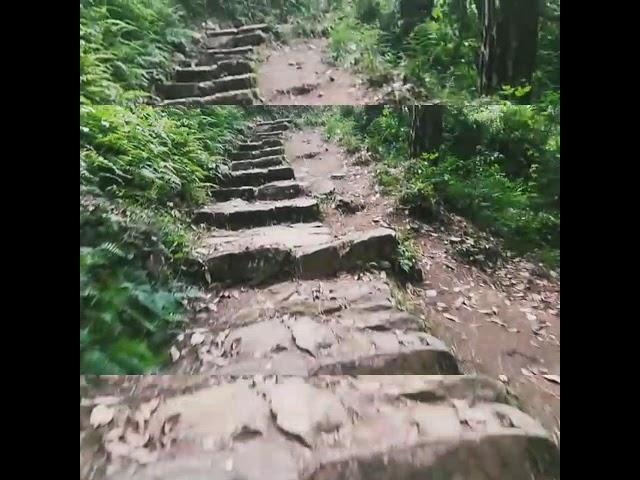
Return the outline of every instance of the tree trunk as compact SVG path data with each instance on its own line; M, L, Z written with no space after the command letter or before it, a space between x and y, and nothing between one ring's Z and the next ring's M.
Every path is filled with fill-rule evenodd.
M516 86L524 84L530 84L535 67L538 37L538 28L540 13L540 0L484 0L482 21L483 35L483 43L481 49L479 63L479 90L481 94L492 94L500 90L502 86L507 85Z
M408 37L416 26L430 17L434 6L434 0L400 0L399 7L399 11L401 19L401 33L404 38Z
M436 151L442 143L443 129L444 106L440 104L427 104L425 105L416 105L411 107L410 155L414 159L424 153Z

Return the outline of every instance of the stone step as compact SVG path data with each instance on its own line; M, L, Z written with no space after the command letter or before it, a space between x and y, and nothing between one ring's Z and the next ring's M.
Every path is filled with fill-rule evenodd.
M239 48L223 49L209 49L200 51L197 58L197 64L201 66L207 65L211 65L226 61L240 60L244 59L245 61L254 54L254 47L237 47Z
M236 35L226 36L209 37L205 39L204 44L208 49L223 48L227 49L251 46L258 46L265 43L267 40L267 34L261 31L255 31L251 32L237 33Z
M292 199L273 201L261 201L249 202L238 199L217 203L196 211L193 222L197 224L205 224L212 227L230 229L234 230L239 229L256 227L280 223L287 223L310 222L318 219L320 215L319 206L315 199L307 198L296 198Z
M325 278L330 277L340 272L354 270L369 266L373 263L391 262L396 258L397 241L393 230L383 228L353 233L335 239L328 228L319 223L304 223L292 225L277 225L232 232L212 232L202 240L195 252L197 263L203 271L197 270L203 277L205 269L212 281L226 283L254 282L259 283L295 276L302 279Z
M272 124L260 126L256 126L256 132L268 133L283 132L289 130L290 126L286 123L276 123Z
M265 140L247 142L239 143L237 146L237 151L240 152L255 151L262 150L268 148L283 147L284 143L282 139L263 139Z
M283 132L254 132L251 137L255 140L261 141L266 140L282 140L283 138Z
M263 169L256 169L237 172L233 172L219 183L222 188L245 186L257 186L281 180L293 180L295 177L292 167L288 166L279 166Z
M205 51L207 54L218 55L232 54L249 55L254 52L254 48L250 46L244 46L246 47L222 48L218 48L206 49Z
M295 198L301 195L304 191L303 185L295 181L285 180L266 184L258 187L252 187L250 186L218 189L212 192L212 196L216 201L223 202L238 198L246 201L259 200L281 200Z
M255 159L236 161L231 164L231 171L238 171L272 167L282 165L286 162L285 161L284 156L278 155L276 156L264 157Z
M197 97L181 98L163 101L160 105L163 106L172 106L199 107L209 105L234 104L235 105L252 105L258 97L257 91L253 89L251 90L243 90L224 92L205 97Z
M239 33L243 33L259 31L270 31L270 25L262 23L264 24L254 24L243 26L236 28L220 29L207 28L205 32L207 37L209 37L235 35Z
M288 118L282 118L280 119L273 120L267 121L260 121L255 124L257 127L275 124L288 123L292 123L294 119Z
M309 281L280 283L269 288L248 291L236 300L225 303L225 313L217 314L215 327L198 329L205 339L195 350L190 343L191 331L178 343L183 361L177 365L179 373L199 372L216 375L259 375L266 374L308 376L323 374L441 374L454 375L460 373L456 361L443 343L422 331L423 325L420 319L393 307L391 287L377 276L373 279L343 278L320 283Z
M250 62L243 60L227 60L211 66L179 67L175 69L174 74L175 81L181 83L204 82L220 78L227 75L234 76L252 73L253 67Z
M148 447L123 449L121 455L108 457L109 480L374 480L456 480L555 480L560 478L560 452L546 431L532 418L502 400L505 390L494 382L481 378L464 376L448 377L386 375L382 376L323 376L316 378L278 377L208 380L203 376L196 376L200 383L189 393L170 393L148 416L148 422L140 422L138 437L148 438ZM97 461L98 455L88 455L91 448L108 444L129 445L113 439L115 430L124 428L141 400L137 389L131 389L118 407L123 413L112 420L113 425L92 431L92 436L82 436L81 458ZM90 409L81 406L81 419L89 416ZM84 464L80 471L90 471L92 465ZM184 382L177 376L174 383Z
M203 347L209 347L199 355L199 372L215 375L283 375L310 376L322 374L330 375L383 374L395 375L416 374L435 374L454 375L460 373L455 360L442 342L427 334L414 329L396 329L392 331L380 331L343 325L340 318L326 319L304 317L286 320L274 319L264 320L242 327L230 329L224 341L210 347L223 330L214 330L203 334L205 338Z
M249 151L242 151L234 152L229 155L229 159L232 161L247 160L253 160L261 158L268 157L276 155L284 155L285 151L283 147L273 147L269 148L266 148Z
M162 85L158 88L158 92L161 97L168 99L176 99L192 97L208 97L222 92L235 91L255 88L256 84L256 75L252 73L224 77L204 82L178 83L167 83Z

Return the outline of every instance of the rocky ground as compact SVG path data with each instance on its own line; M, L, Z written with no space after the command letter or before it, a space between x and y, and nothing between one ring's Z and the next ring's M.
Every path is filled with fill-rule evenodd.
M172 376L81 378L81 478L142 479L396 479L425 478L506 479L559 479L559 280L532 264L507 258L490 267L470 265L461 253L483 239L459 218L438 226L416 223L376 189L373 167L363 154L350 156L323 138L319 130L290 131L287 120L258 123L251 136L231 157L231 173L193 220L205 227L196 254L203 281L214 283L193 305L189 323L170 350ZM421 252L422 282L404 285L393 277L398 232L411 228Z

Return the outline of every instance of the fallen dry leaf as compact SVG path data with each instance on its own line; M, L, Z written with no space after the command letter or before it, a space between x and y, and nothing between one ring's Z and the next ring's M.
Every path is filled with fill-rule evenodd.
M491 317L493 318L488 318L487 321L494 323L503 327L507 328L507 325L499 319L497 318L495 318Z
M121 397L113 396L99 396L92 399L91 400L94 405L106 405L104 406L114 405L120 403L122 399Z
M478 310L478 312L486 315L491 315L493 314L492 310L482 309L480 310Z
M129 445L123 442L117 441L113 441L115 442L110 442L105 444L105 450L109 453L112 458L115 457L127 456L131 453L132 449Z
M105 425L109 424L113 418L114 414L114 410L104 405L98 404L92 411L90 417L90 423L94 428L98 428Z
M498 377L501 382L507 384L508 382L508 377L505 375L499 375L499 377Z
M153 412L154 412L159 405L160 401L159 396L153 399L140 405L140 411L145 420L148 420Z
M532 377L535 376L535 372L534 374L531 370L525 368L521 368L521 370L522 374L528 377Z
M128 430L125 434L125 442L129 445L134 448L144 446L149 439L149 434L142 434L138 433Z
M457 323L461 323L459 319L456 316L446 313L443 314L444 317Z
M560 384L560 375L552 375L548 374L550 375L542 375L542 377L551 382L554 383Z
M107 433L104 437L105 442L112 442L116 441L120 439L124 433L124 428L120 427L116 427Z
M203 334L199 332L196 332L191 336L190 343L193 347L200 344L204 341L204 337L205 338Z
M173 362L177 361L180 357L180 353L178 349L174 346L172 346L170 350L170 354Z
M454 303L453 305L456 309L461 307L465 300L466 299L462 296L460 296Z
M151 451L144 447L140 447L133 450L129 455L130 458L136 461L141 464L147 464L156 461L158 458L158 451Z

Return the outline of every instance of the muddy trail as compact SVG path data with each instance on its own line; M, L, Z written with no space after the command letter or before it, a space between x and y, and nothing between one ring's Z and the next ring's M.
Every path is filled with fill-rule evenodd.
M162 99L161 105L199 106L217 104L329 105L350 104L372 104L381 102L380 94L368 88L363 80L330 62L326 39L295 39L286 44L277 43L270 34L271 26L264 24L224 29L208 29L204 31L202 43L192 57L180 60L174 69L171 81L157 86L154 93Z
M364 155L347 156L340 147L325 140L320 130L291 131L288 119L257 123L251 136L230 157L231 172L212 196L211 203L195 213L194 221L206 227L195 253L203 281L213 284L192 304L188 327L170 348L170 376L81 378L81 478L140 479L407 479L411 478L522 479L559 479L559 283L538 277L526 262L514 262L489 275L456 259L451 248L453 233L445 228L416 224L376 189L372 166ZM423 254L420 260L423 281L403 286L394 277L399 230L411 225Z

